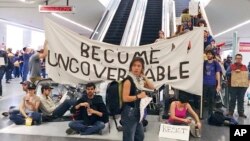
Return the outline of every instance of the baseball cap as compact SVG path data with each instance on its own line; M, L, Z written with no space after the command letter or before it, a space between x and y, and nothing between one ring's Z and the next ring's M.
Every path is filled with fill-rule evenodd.
M36 89L36 85L34 83L30 83L30 85L29 83L27 88L30 89Z
M32 82L28 81L24 81L19 84L21 84L28 85Z
M48 83L44 83L43 85L42 83L42 88L40 89L53 89L53 87L50 87L52 86Z

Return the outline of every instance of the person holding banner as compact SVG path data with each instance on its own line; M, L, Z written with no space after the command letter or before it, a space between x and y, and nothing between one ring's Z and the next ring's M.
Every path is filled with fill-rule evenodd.
M123 109L121 115L121 122L123 126L123 141L143 141L144 139L144 131L143 126L141 122L139 122L140 118L140 107L139 107L141 99L146 97L147 96L145 92L146 91L138 91L137 86L143 84L145 88L152 89L154 89L154 86L151 81L148 80L144 75L144 68L145 68L143 59L138 57L135 57L130 64L129 69L130 72L128 76L123 80L122 95L123 103Z
M226 74L229 78L230 84L230 96L229 109L228 116L233 116L236 103L236 99L237 101L237 105L239 117L247 118L247 117L244 113L244 99L245 93L247 89L249 86L250 74L249 76L248 70L246 66L242 64L242 55L240 54L236 54L235 59L235 63L229 66L226 73Z
M154 41L156 42L166 39L165 36L165 35L164 31L161 30L157 33L159 34L159 38Z
M40 75L41 70L40 59L44 59L48 54L48 44L47 39L44 43L43 49L40 48L37 52L37 53L34 54L30 57L29 62L30 77L30 81L33 83L34 83L38 80L41 80L41 73Z
M198 116L195 112L191 106L188 102L189 100L186 92L182 91L179 91L179 100L177 101L172 102L170 106L170 116L167 122L171 124L178 125L189 125L190 127L191 134L196 137L200 137L200 134L201 124L200 120ZM192 118L188 117L187 116L187 111L190 115L191 113ZM193 117L195 120L195 121L192 119Z

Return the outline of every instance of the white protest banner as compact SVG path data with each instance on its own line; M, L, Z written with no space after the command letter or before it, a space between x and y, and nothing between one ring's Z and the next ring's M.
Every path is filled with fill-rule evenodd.
M49 49L46 66L48 74L54 81L61 83L71 83L75 84L80 83L94 82L104 80L121 80L125 78L129 71L129 64L134 57L142 57L145 62L145 68L144 72L147 77L154 82L155 86L159 87L163 84L169 84L174 88L182 90L198 95L202 94L203 62L203 29L199 28L184 34L175 38L165 40L152 44L142 46L132 47L119 46L91 40L55 23L49 19L45 19L45 33Z
M165 124L161 124L159 133L159 137L166 138L181 140L189 140L190 130L190 126L186 126L174 125Z

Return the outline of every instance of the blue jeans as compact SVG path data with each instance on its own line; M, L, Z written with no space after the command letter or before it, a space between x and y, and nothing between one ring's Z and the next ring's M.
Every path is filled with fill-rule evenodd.
M239 115L240 114L244 114L244 99L245 93L247 89L246 87L230 87L230 96L229 111L230 113L234 113L235 106L236 104L236 99L237 101L237 106Z
M15 111L15 112L10 113L9 119L15 123L17 125L24 125L25 123L25 118L19 111ZM30 117L34 120L32 121L38 123L36 124L41 124L41 117L42 119L41 113L35 112L30 112L32 113L28 113L29 117Z
M53 111L52 116L55 118L61 117L65 114L67 110L69 110L72 105L75 105L76 101L77 100L71 99L67 100L69 99L66 100L62 103Z
M129 106L125 106L122 111L121 116L121 120L123 128L123 141L143 141L144 139L144 131L142 123L139 123L140 114L139 112L139 108L134 108Z
M80 120L76 121L72 121L69 123L69 127L74 130L78 132L82 135L88 135L97 133L101 130L104 129L105 125L104 122L100 121L96 121L94 124L89 126L90 125L86 125L86 123L84 121Z
M28 67L27 65L23 65L22 74L22 82L26 81L27 80L27 76L29 72Z

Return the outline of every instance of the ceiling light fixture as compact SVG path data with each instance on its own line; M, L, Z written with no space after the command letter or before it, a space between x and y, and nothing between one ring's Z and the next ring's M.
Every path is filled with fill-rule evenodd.
M73 24L77 26L82 28L91 32L95 31L94 30L90 28L80 24L67 18L60 15L56 13L51 13L52 15L58 18Z
M12 25L17 26L23 28L29 29L41 32L43 32L45 31L38 28L33 27L24 25L22 24L17 23L2 19L0 19L0 22L6 23Z
M250 23L250 20L248 20L232 27L227 29L227 30L221 32L215 35L214 36L214 37L218 37L226 33L234 30L245 25Z

